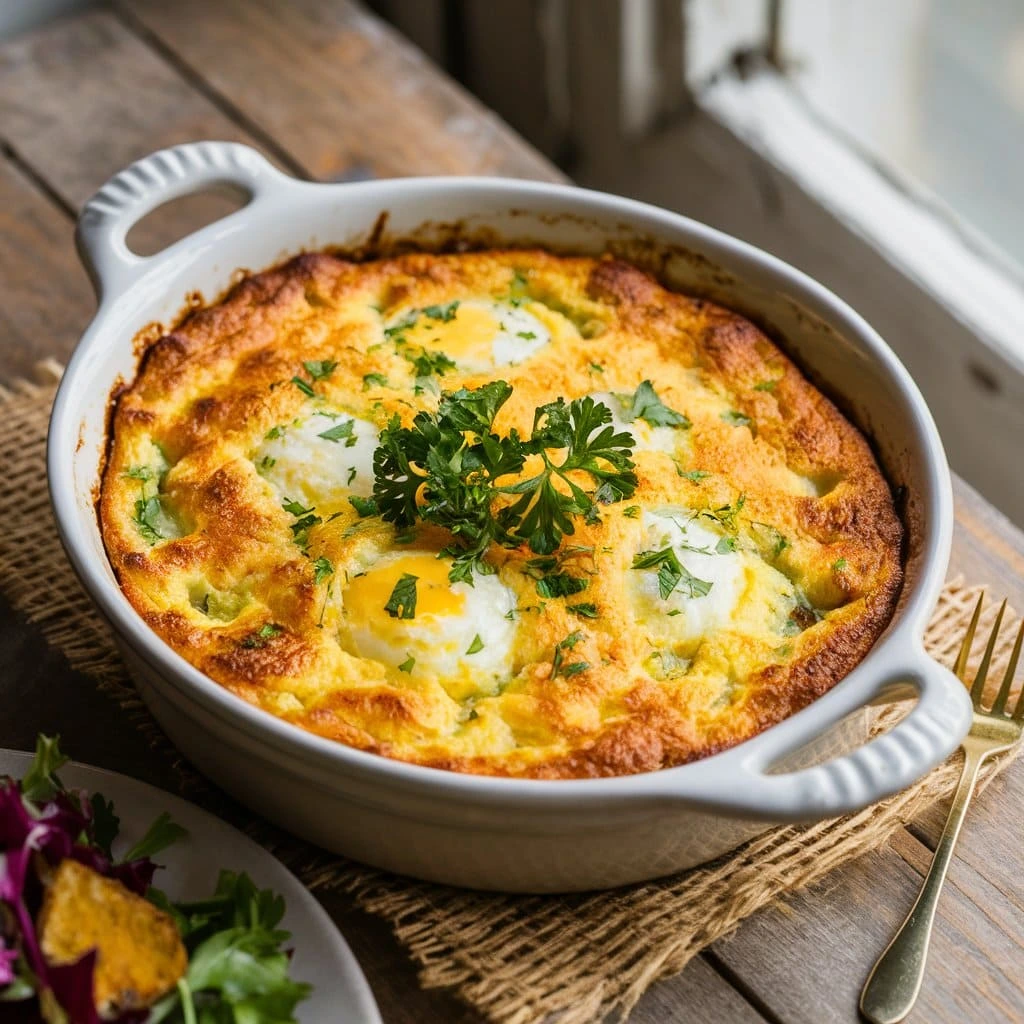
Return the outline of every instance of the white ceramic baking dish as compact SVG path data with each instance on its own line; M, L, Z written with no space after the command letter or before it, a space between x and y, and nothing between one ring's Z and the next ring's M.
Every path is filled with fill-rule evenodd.
M60 535L84 587L108 619L146 703L178 747L203 771L254 810L320 845L385 869L458 885L514 891L564 891L612 886L666 874L714 857L775 822L819 820L855 810L904 788L950 754L968 728L971 708L962 684L923 652L921 637L947 569L953 517L949 470L933 421L915 385L890 349L858 315L815 281L761 251L676 214L617 197L561 186L512 180L461 178L409 179L330 185L301 182L280 173L249 147L208 141L158 152L116 175L84 206L77 243L97 290L100 307L69 363L53 410L48 453L50 489ZM403 237L428 245L454 237L496 244L541 244L560 251L595 254L611 248L651 267L673 287L706 295L746 313L771 332L874 440L891 482L906 490L907 580L896 617L866 659L840 683L805 710L742 745L702 761L654 773L595 780L539 781L469 776L400 763L310 735L242 702L192 667L151 632L121 593L104 554L93 500L105 449L109 394L136 371L133 336L148 323L172 323L190 294L216 298L241 268L260 269L304 248L378 246ZM125 247L126 230L143 215L171 198L223 185L249 194L248 206L145 259ZM888 734L811 767L793 768L836 748L838 734L868 704L917 694L912 711Z

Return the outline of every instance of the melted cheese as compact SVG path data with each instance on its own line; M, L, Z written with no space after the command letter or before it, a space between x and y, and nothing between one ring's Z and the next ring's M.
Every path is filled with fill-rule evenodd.
M619 261L500 251L449 255L416 254L361 264L312 253L242 282L221 304L190 316L149 349L138 378L118 399L100 505L104 541L124 592L153 629L193 664L244 699L303 728L390 757L462 771L547 777L617 774L682 763L738 742L814 700L857 663L886 624L899 589L901 532L889 491L866 442L767 337L727 310L668 291L643 272ZM374 511L373 464L380 429L436 410L440 394L496 379L513 389L493 428L529 437L540 405L590 395L633 440L637 493L571 520L572 531L546 562L528 547L490 546L487 574L452 583L447 553L460 539L432 526L399 531ZM658 403L686 417L671 427ZM595 481L577 470L574 483L591 491ZM408 577L415 577L415 612L409 606ZM543 466L537 455L528 458L523 475Z

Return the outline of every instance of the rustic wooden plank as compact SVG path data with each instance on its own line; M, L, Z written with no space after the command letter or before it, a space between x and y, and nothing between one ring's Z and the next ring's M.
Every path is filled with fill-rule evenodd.
M350 0L298 0L288 5L286 23L276 0L182 0L172 5L153 0L118 3L122 17L153 37L228 104L287 150L314 177L328 181L354 177L429 174L500 174L547 179L558 178L557 171L487 109L449 79L439 75L423 54L387 25Z
M985 584L993 598L1007 598L1020 614L1024 614L1024 532L960 477L954 474L954 499L956 515L956 527L950 567L951 575L959 574L969 581Z
M703 957L696 957L678 976L653 984L643 996L630 1016L630 1024L665 1024L669 1022L703 1022L719 1024L767 1024L771 1018L766 1018Z
M90 286L74 252L71 220L14 163L0 155L0 278L4 283L4 297L0 304L0 382L18 377L31 377L35 363L46 357L66 358L76 342L93 306Z
M870 854L778 908L759 913L746 921L734 936L715 945L715 952L776 1016L790 1024L853 1024L857 1019L857 1000L867 973L909 909L920 886L921 874L906 859L911 856L919 868L927 864L928 852L922 847L911 853L905 846L915 840L900 832L901 852L890 848ZM1018 908L1000 905L999 893L966 865L955 863L934 932L929 974L910 1024L955 1024L983 1018L1008 1021L1024 1019L1024 982L1008 968L1021 960L1024 916Z
M1004 580L1008 588L1012 583L1012 573L1005 568L1016 566L1014 559L1024 558L1024 549L1018 535L1008 531L992 516L984 502L976 496L958 489L959 520L956 558L972 580L978 577L979 567L985 567L987 579ZM640 1005L634 1019L646 1023L671 1019L700 1006L702 1019L723 1021L743 1018L738 1014L751 1012L748 1004L742 1001L734 1006L729 1002L740 999L725 983L716 984L713 979L719 978L704 961L697 960L683 975L652 988ZM440 1014L443 1019L449 1019L449 1011L437 1009L443 1004L431 1001L434 997L421 996L416 989L410 969L406 963L406 981L394 986L398 993L394 999L386 994L393 991L390 978L395 960L404 960L384 928L376 925L376 931L384 934L384 942L375 933L374 927L359 924L360 915L342 917L353 922L350 931L367 947L362 956L372 981L387 1001L386 1021L423 1019ZM75 113L73 109L63 127L51 127L47 137L28 135L37 145L36 158L76 164L91 152L85 133L74 134ZM119 112L123 99L116 96L104 96L100 90L86 90L87 96L91 96L89 113L92 117L99 113L100 121L110 135L117 135ZM80 716L70 713L66 727L78 729L89 742L88 751L98 746L110 751L117 749L115 731L99 742L93 723L99 719L99 712L90 705ZM75 707L71 697L81 699L82 681L76 677L63 680L56 671L48 672L48 698L67 707ZM151 64L148 73L154 76L150 82L164 75L174 80L174 72L147 54L145 48L121 42L121 56L140 50L142 55L133 58L143 65ZM818 942L829 952L823 962L834 956L836 950L847 943L849 936L841 931L831 931L825 936L819 935ZM88 76L92 62L87 56L81 56L82 36L77 34L70 42L64 37L64 44L79 61L79 74ZM186 114L189 108L203 110L208 117L215 118L219 116L217 108L193 92L186 90ZM133 131L145 134L166 130L166 123L149 124L144 118L128 118ZM13 676L21 685L19 692L35 692L35 677L27 667ZM1015 867L1018 877L1021 864L1019 851L1010 850L1006 860L1006 878L1013 879ZM69 179L65 170L61 192L58 167L53 173L53 185L64 199L68 194ZM787 935L781 933L772 936L771 949L783 945L783 956L790 956ZM97 176L97 180L84 187L86 193L125 160L111 160L110 167ZM0 57L0 112L6 113L4 102L4 65ZM943 957L936 953L933 963L938 971L946 972L945 959L957 959L950 953ZM889 885L883 890L875 878L873 887L876 894L885 891L885 899L897 902ZM133 157L154 148L146 134L144 141L135 140L140 147ZM79 151L62 148L65 127ZM65 98L76 91L72 80L62 82ZM897 923L909 901L902 897L900 908L895 914L893 924ZM865 962L867 966L886 940L883 935L879 944ZM750 984L749 978L735 970L746 986ZM706 982L711 982L711 995L703 991ZM799 951L793 954L793 963L800 964ZM9 120L5 115L0 122L8 130ZM249 137L240 129L237 134L229 137ZM19 713L18 724L23 726L26 721ZM100 756L86 755L94 760L102 760ZM125 146L125 140L119 139L116 145ZM118 721L118 715L112 714L111 721ZM5 741L7 727L3 726L5 734L0 741ZM909 891L911 899L914 889L911 884ZM905 858L908 852L904 849L900 852ZM962 941L974 941L967 935ZM994 998L1003 998L998 990ZM345 916L351 912L338 910ZM1010 960L997 961L1006 965ZM40 715L46 709L39 707ZM25 664L34 663L30 658Z
M968 864L1002 895L1002 899L1024 910L1024 889L1021 884L1024 866L1021 848L1021 837L1024 830L1024 761L1017 760L982 793L974 798L957 845L956 858ZM948 803L942 802L916 820L910 830L930 849L934 849L946 820Z
M220 138L254 143L252 139L107 12L99 11L60 20L40 30L15 37L0 44L0 137L41 177L68 208L76 209L111 175L138 158L165 146L201 138ZM178 200L148 216L131 238L141 252L152 252L236 207L238 203L214 192Z
M1024 760L1017 760L982 794L974 799L957 848L957 858L969 864L1008 900L1024 907L1024 894L1020 882L1024 869L1024 853L1020 841L1024 812ZM1024 534L963 481L955 480L957 522L951 571L961 573L971 581L985 584L992 601L1006 597L1019 614L1024 614ZM944 825L948 807L944 802L936 805L913 823L912 832L933 850ZM1024 681L1024 668L1019 675Z

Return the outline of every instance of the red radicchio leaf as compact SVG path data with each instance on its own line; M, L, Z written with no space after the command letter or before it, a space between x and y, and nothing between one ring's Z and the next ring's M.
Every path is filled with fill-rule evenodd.
M94 949L74 963L62 966L50 966L49 971L49 981L52 992L60 1005L67 1013L72 1024L104 1024L96 1011L93 990L94 970L96 958L96 953Z
M19 953L17 949L4 948L5 944L3 937L0 937L0 987L8 985L13 982L16 978L13 965L19 957Z
M158 866L150 858L146 857L112 866L108 874L118 880L127 888L137 895L144 896L151 885Z
M0 783L0 849L21 848L34 823L26 809L17 785L8 779Z
M19 849L9 850L0 857L0 899L8 904L15 919L21 936L23 950L30 968L44 985L48 975L47 966L40 950L33 920L24 903L23 894L29 861L32 853L31 847L27 844Z

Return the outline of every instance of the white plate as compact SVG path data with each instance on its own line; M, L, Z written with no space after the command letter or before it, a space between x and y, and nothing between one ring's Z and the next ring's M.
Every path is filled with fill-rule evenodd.
M247 873L258 886L274 890L285 897L287 909L281 926L293 934L289 944L295 948L291 977L314 985L311 997L299 1005L297 1016L301 1024L381 1024L381 1019L367 982L353 954L322 907L295 876L266 851L237 830L190 803L158 789L113 772L71 762L60 769L59 776L67 786L101 793L112 802L121 823L121 846L136 842L156 817L166 810L190 835L154 858L165 867L158 871L154 883L173 900L200 900L212 895L221 868ZM21 779L33 758L27 753L0 749L0 774Z

